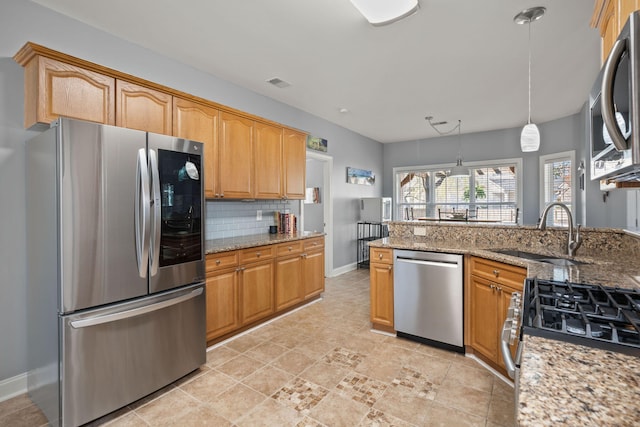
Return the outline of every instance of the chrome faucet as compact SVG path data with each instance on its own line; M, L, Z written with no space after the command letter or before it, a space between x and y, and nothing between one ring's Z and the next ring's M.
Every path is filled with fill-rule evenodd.
M576 228L575 241L573 236L574 234L573 219L571 211L564 203L558 202L553 202L546 206L542 214L538 228L541 230L546 230L546 223L548 214L552 207L557 206L565 210L568 217L568 234L567 253L569 256L573 256L582 243L582 238L580 234L580 225L578 224Z

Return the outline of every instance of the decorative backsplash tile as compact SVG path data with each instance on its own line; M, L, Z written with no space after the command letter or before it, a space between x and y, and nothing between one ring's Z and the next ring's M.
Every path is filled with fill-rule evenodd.
M299 201L290 201L270 200L245 202L220 200L212 201L207 200L205 208L205 240L269 233L269 226L275 225L274 213L287 210L299 216ZM262 220L256 220L257 209L262 211Z

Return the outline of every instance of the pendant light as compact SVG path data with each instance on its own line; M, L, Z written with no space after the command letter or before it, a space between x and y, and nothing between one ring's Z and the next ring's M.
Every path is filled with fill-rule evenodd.
M444 132L439 130L436 126L447 124L446 121L437 122L433 123L433 116L429 116L425 117L431 127L441 136L449 135L450 134L457 129L458 131L459 148L455 166L451 170L447 177L463 177L469 175L469 168L462 165L462 160L461 151L462 147L461 134L461 120L458 120L458 125L450 130Z
M462 165L462 161L461 150L462 146L461 137L461 120L458 120L458 129L459 149L457 157L456 164L451 170L449 177L464 177L469 175L469 169Z
M390 24L413 14L416 13L419 7L418 0L351 0L351 2L362 15L374 26L380 26Z
M537 125L531 122L531 23L539 19L544 15L546 8L542 7L535 7L524 10L514 17L514 23L521 25L527 24L529 36L528 39L528 123L522 128L520 143L522 152L533 152L538 151L540 143L540 134Z

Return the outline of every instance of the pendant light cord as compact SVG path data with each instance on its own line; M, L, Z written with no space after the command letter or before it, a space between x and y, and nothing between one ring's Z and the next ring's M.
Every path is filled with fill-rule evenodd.
M529 19L528 26L528 124L532 123L531 122L531 19Z

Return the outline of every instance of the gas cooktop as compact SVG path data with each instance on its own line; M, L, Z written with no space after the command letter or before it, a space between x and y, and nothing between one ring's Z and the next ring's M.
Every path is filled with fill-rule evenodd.
M640 357L640 291L635 289L623 289L592 284L583 284L534 279L526 279L523 298L524 308L522 315L522 332L529 334L628 354Z

